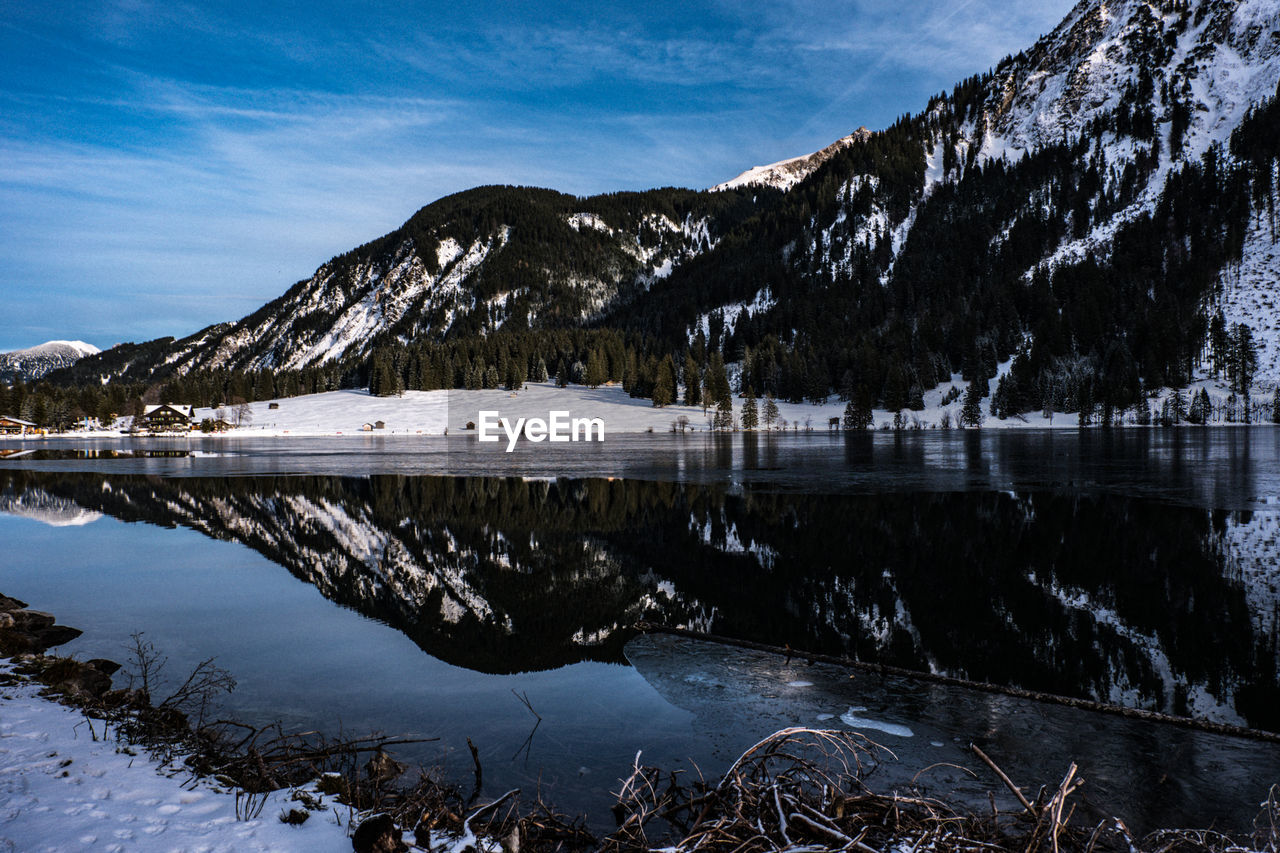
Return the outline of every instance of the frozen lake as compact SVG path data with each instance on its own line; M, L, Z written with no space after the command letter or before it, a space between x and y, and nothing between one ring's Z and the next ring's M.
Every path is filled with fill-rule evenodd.
M1206 735L900 679L853 696L834 674L798 675L778 659L707 645L632 638L640 618L795 648L1280 732L1277 625L1280 614L1280 429L828 434L610 437L603 445L523 446L511 455L466 438L201 439L30 443L0 463L0 537L10 558L0 573L0 589L86 631L66 651L121 660L130 633L141 631L170 657L171 673L213 655L240 680L227 706L240 717L301 727L441 737L408 756L469 780L468 736L479 746L489 792L538 785L560 807L602 815L638 749L649 763L719 770L761 734L791 723L857 728L891 748L905 745L894 785L937 760L975 765L964 751L971 739L1000 753L1028 787L1056 780L1077 759L1097 808L1117 810L1135 823L1246 823L1269 784L1280 781L1280 745ZM933 779L931 790L973 795L969 781ZM540 724L512 691L528 696Z

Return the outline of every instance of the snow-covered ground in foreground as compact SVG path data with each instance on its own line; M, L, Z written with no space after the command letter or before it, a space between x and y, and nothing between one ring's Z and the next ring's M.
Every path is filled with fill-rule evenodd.
M82 713L37 695L37 685L22 683L0 688L0 851L177 851L351 851L345 807L330 804L336 811L316 812L299 827L280 822L280 813L296 807L287 790L270 793L258 818L237 820L235 796L204 782L183 784L190 774L162 766L139 750L136 756L125 753L114 739L94 741Z

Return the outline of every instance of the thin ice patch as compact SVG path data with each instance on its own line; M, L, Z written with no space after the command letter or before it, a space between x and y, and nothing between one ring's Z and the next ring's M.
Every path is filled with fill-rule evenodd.
M852 728L877 730L899 737L913 737L914 733L909 727L860 716L858 716L857 711L866 711L862 708L850 708L850 710L840 716L841 721Z

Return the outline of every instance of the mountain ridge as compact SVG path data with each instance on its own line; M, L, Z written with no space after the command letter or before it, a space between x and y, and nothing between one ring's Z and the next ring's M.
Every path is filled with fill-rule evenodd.
M297 370L339 365L344 382L365 383L375 351L451 345L456 370L439 380L447 387L464 376L459 345L502 361L492 342L564 329L610 329L648 341L648 351L721 351L747 386L790 398L860 394L897 409L960 369L967 379L991 377L994 363L1020 357L1005 408L1052 406L1067 411L1097 402L1132 407L1142 388L1179 385L1206 371L1219 375L1229 354L1209 326L1252 320L1241 307L1270 300L1268 249L1248 229L1274 201L1276 148L1259 125L1280 81L1280 5L1274 0L1083 0L1053 31L986 74L969 78L887 129L852 134L813 154L750 170L711 192L672 189L577 198L548 190L485 186L432 202L396 230L331 261L253 314L176 341L163 339L88 359L64 378L156 382L208 370ZM1280 344L1268 333L1253 343L1266 382L1280 378ZM1240 265L1251 268L1247 299L1223 300ZM587 362L586 351L556 352L537 344L535 358ZM1201 198L1198 211L1180 199L1193 189ZM621 379L622 365L611 359L608 378ZM1042 309L1046 300L1058 304L1057 321ZM1125 364L1106 374L1107 359Z
M871 132L864 126L850 134L813 153L785 159L771 164L752 167L730 180L712 187L712 192L753 185L768 186L785 191L806 178L820 166L841 150L870 136Z
M37 379L52 371L69 366L84 357L101 353L100 349L83 341L51 340L32 347L0 353L0 380L11 381L15 379L26 381Z

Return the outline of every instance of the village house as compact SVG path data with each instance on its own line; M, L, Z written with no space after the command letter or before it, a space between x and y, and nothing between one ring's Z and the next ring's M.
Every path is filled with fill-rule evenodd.
M146 405L139 425L153 432L189 432L193 427L194 408L190 406L177 404Z
M35 432L39 429L35 423L8 416L0 416L0 435L24 435Z

